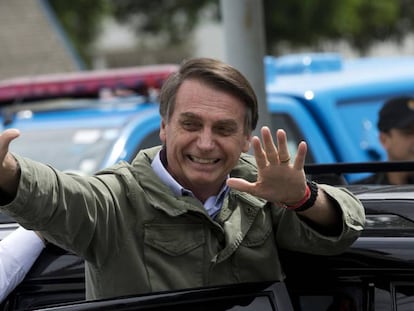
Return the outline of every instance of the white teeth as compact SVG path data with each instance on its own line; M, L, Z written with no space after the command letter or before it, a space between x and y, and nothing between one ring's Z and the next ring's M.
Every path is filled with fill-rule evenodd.
M215 163L216 160L214 159L205 159L192 156L191 159L195 162L202 164L211 164Z

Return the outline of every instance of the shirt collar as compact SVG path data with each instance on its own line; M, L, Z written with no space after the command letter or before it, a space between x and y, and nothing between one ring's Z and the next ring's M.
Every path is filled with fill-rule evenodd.
M161 160L160 153L163 152L164 148L163 147L156 155L151 164L152 167L154 171L157 175L162 181L164 183L172 190L175 195L179 196L183 195L183 190L185 190L170 174L166 169ZM190 193L192 192L188 190Z
M181 196L188 195L194 197L192 191L181 186L171 175L164 166L164 162L166 164L165 148L162 148L156 155L151 164L152 168L157 175L172 191L176 196ZM225 183L218 195L209 197L206 201L204 205L209 212L211 204L212 205L220 208L223 203L225 195L228 193L229 188ZM218 208L211 208L216 211Z

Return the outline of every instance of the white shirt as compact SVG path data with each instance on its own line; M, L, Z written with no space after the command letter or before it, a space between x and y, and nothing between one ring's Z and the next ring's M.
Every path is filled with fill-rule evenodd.
M0 242L0 303L4 300L13 289L22 281L45 246L43 242L35 232L27 230L22 227L20 227L8 235L2 240Z

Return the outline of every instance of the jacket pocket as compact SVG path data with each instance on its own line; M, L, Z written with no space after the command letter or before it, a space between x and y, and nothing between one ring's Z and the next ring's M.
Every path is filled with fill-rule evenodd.
M191 287L203 286L203 266L205 237L203 229L203 225L191 224L145 224L144 249L144 257L149 280L153 291L177 289Z
M261 222L256 221L251 227L244 238L241 244L246 247L256 247L261 245L265 243L265 242L273 232L272 224L269 220Z
M246 282L282 279L282 274L275 237L272 224L270 217L258 217L244 238L235 254L234 262L236 271L240 282Z

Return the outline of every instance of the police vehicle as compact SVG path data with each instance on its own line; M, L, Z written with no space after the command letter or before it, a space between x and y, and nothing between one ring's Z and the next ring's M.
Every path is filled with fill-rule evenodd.
M139 149L159 143L158 133L159 125L157 94L162 83L170 73L176 70L176 65L158 65L144 67L46 76L5 81L0 83L1 118L3 129L12 127L21 130L21 136L12 143L11 150L17 153L53 166L62 170L82 172L88 174L121 160L131 160Z

